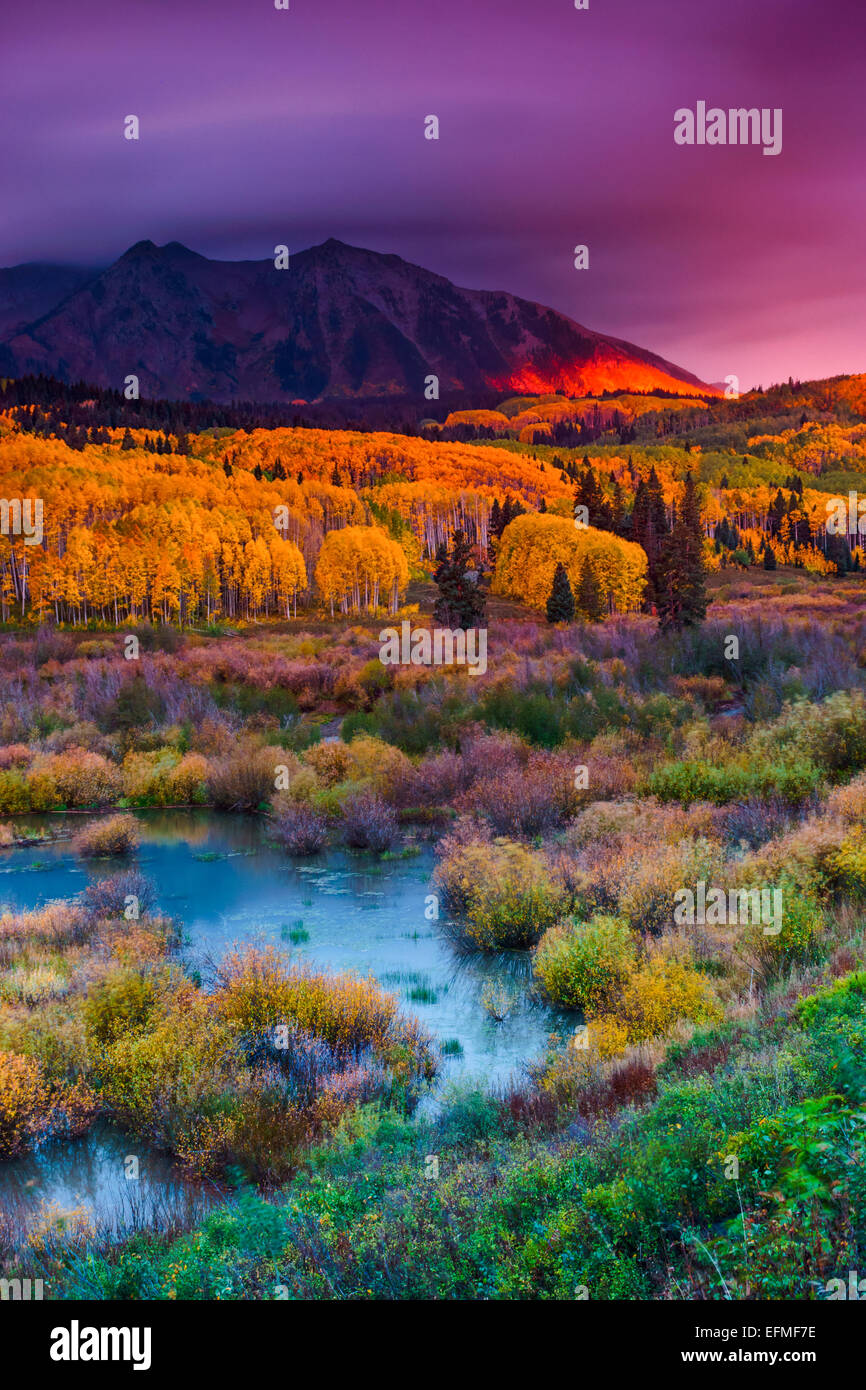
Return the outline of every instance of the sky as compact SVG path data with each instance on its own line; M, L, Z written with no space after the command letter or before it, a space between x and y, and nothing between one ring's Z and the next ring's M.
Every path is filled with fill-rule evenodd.
M579 12L570 0L291 0L287 11L261 0L43 0L7 9L3 20L0 165L0 265L46 260L103 266L138 240L177 241L217 259L265 258L278 243L297 251L332 237L406 258L468 287L505 290L552 306L586 326L649 348L710 382L737 375L741 387L866 370L865 23L863 0L596 0ZM703 100L708 106L783 109L783 150L774 158L755 146L685 146L674 143L674 112ZM140 140L123 139L124 117L140 120ZM589 246L589 268L573 268L577 244ZM439 119L439 140L423 138L428 114Z

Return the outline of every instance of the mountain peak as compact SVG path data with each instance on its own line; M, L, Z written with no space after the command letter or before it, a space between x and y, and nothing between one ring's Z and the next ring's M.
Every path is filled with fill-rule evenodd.
M716 393L689 373L642 348L584 328L558 312L506 293L465 289L392 253L382 253L331 238L292 257L289 269L278 273L267 258L250 261L212 261L174 240L161 247L148 238L135 243L108 269L46 304L53 291L50 281L9 308L5 337L0 301L0 350L17 374L42 373L114 387L132 370L139 376L143 393L170 399L280 401L391 396L424 399L425 384L435 375L443 395L540 394L561 390L576 396L620 390L664 390L686 396ZM25 316L32 305L45 311Z

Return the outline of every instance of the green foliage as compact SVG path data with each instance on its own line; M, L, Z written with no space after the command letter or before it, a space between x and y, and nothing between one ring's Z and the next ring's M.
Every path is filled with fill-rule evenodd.
M601 916L584 923L573 921L560 924L548 930L541 939L534 958L534 971L550 998L562 1007L582 1009L594 1013L613 1003L634 967L637 952L634 938L626 925L616 918Z

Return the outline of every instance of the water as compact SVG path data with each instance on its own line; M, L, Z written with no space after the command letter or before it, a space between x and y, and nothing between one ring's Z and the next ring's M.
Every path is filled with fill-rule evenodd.
M518 953L492 960L456 955L437 923L426 918L435 856L427 846L416 855L379 861L373 855L333 850L309 860L292 859L267 843L265 824L257 818L192 811L140 812L141 843L135 865L156 883L160 910L183 921L187 955L194 966L221 956L232 943L273 943L317 967L370 974L450 1049L442 1061L441 1077L473 1076L502 1081L545 1050L550 1032L564 1033L569 1019L530 1001L528 956ZM83 1139L53 1143L0 1167L1 1207L29 1225L42 1219L47 1208L81 1212L80 1219L116 1235L144 1227L166 1228L181 1212L215 1200L215 1190L185 1179L169 1158L107 1126L97 1126ZM19 911L78 895L91 880L105 877L122 867L114 861L78 861L65 841L31 847L0 849L0 905ZM484 994L508 1002L507 1017L497 1023L484 1008ZM125 1165L130 1155L139 1157L140 1179L129 1181ZM57 824L58 818L44 817L31 824Z
M54 1142L0 1166L0 1211L19 1239L27 1232L46 1233L57 1227L67 1232L115 1238L137 1230L170 1229L175 1223L187 1225L223 1199L223 1192L214 1184L192 1180L167 1156L106 1124L96 1124L81 1138Z
M426 919L435 856L427 846L411 857L380 860L369 854L333 850L312 859L293 859L267 843L264 823L259 818L192 811L141 812L141 845L135 863L157 885L159 909L182 920L192 964L221 956L232 943L273 943L320 968L370 974L442 1042L458 1042L461 1051L443 1063L446 1077L460 1072L502 1081L545 1050L549 1033L564 1031L567 1019L528 1000L529 958L520 952L492 959L459 956L447 941L438 922ZM0 850L0 904L19 910L79 894L89 881L117 871L118 861L78 861L64 841L35 847ZM511 1008L502 1022L495 1021L481 1003L485 994L504 998Z

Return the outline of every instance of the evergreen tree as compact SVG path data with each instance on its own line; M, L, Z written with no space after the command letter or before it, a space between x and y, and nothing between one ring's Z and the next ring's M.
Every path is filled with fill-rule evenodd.
M558 562L554 573L551 591L546 607L546 618L549 623L563 622L568 623L573 621L575 610L575 603L567 571L562 562Z
M121 450L130 450L135 448L135 442L128 427L127 427L122 438L121 445Z
M665 541L660 554L657 577L657 606L660 628L665 631L700 624L706 616L707 604L703 550L703 530L694 476L688 473L685 482L684 495L670 534Z
M486 608L486 597L481 581L481 574L475 564L471 546L460 529L454 532L450 552L445 545L439 547L436 557L437 563L433 578L440 592L433 609L434 621L443 626L466 629L482 626L485 620Z
M263 472L259 463L257 463L253 471L253 475L256 481L262 481L263 476Z
M775 553L767 540L765 542L763 557L763 568L768 571L776 570L777 564Z
M669 530L667 514L660 482L653 466L646 482L642 479L638 484L632 516L631 539L641 545L647 554L648 569L646 597L645 602L647 606L658 605L661 555Z
M605 615L606 607L603 589L587 556L583 561L580 570L576 606L582 617L591 622L600 622Z
M233 471L232 466L227 457L223 461L223 469L224 473L227 478L233 476Z

